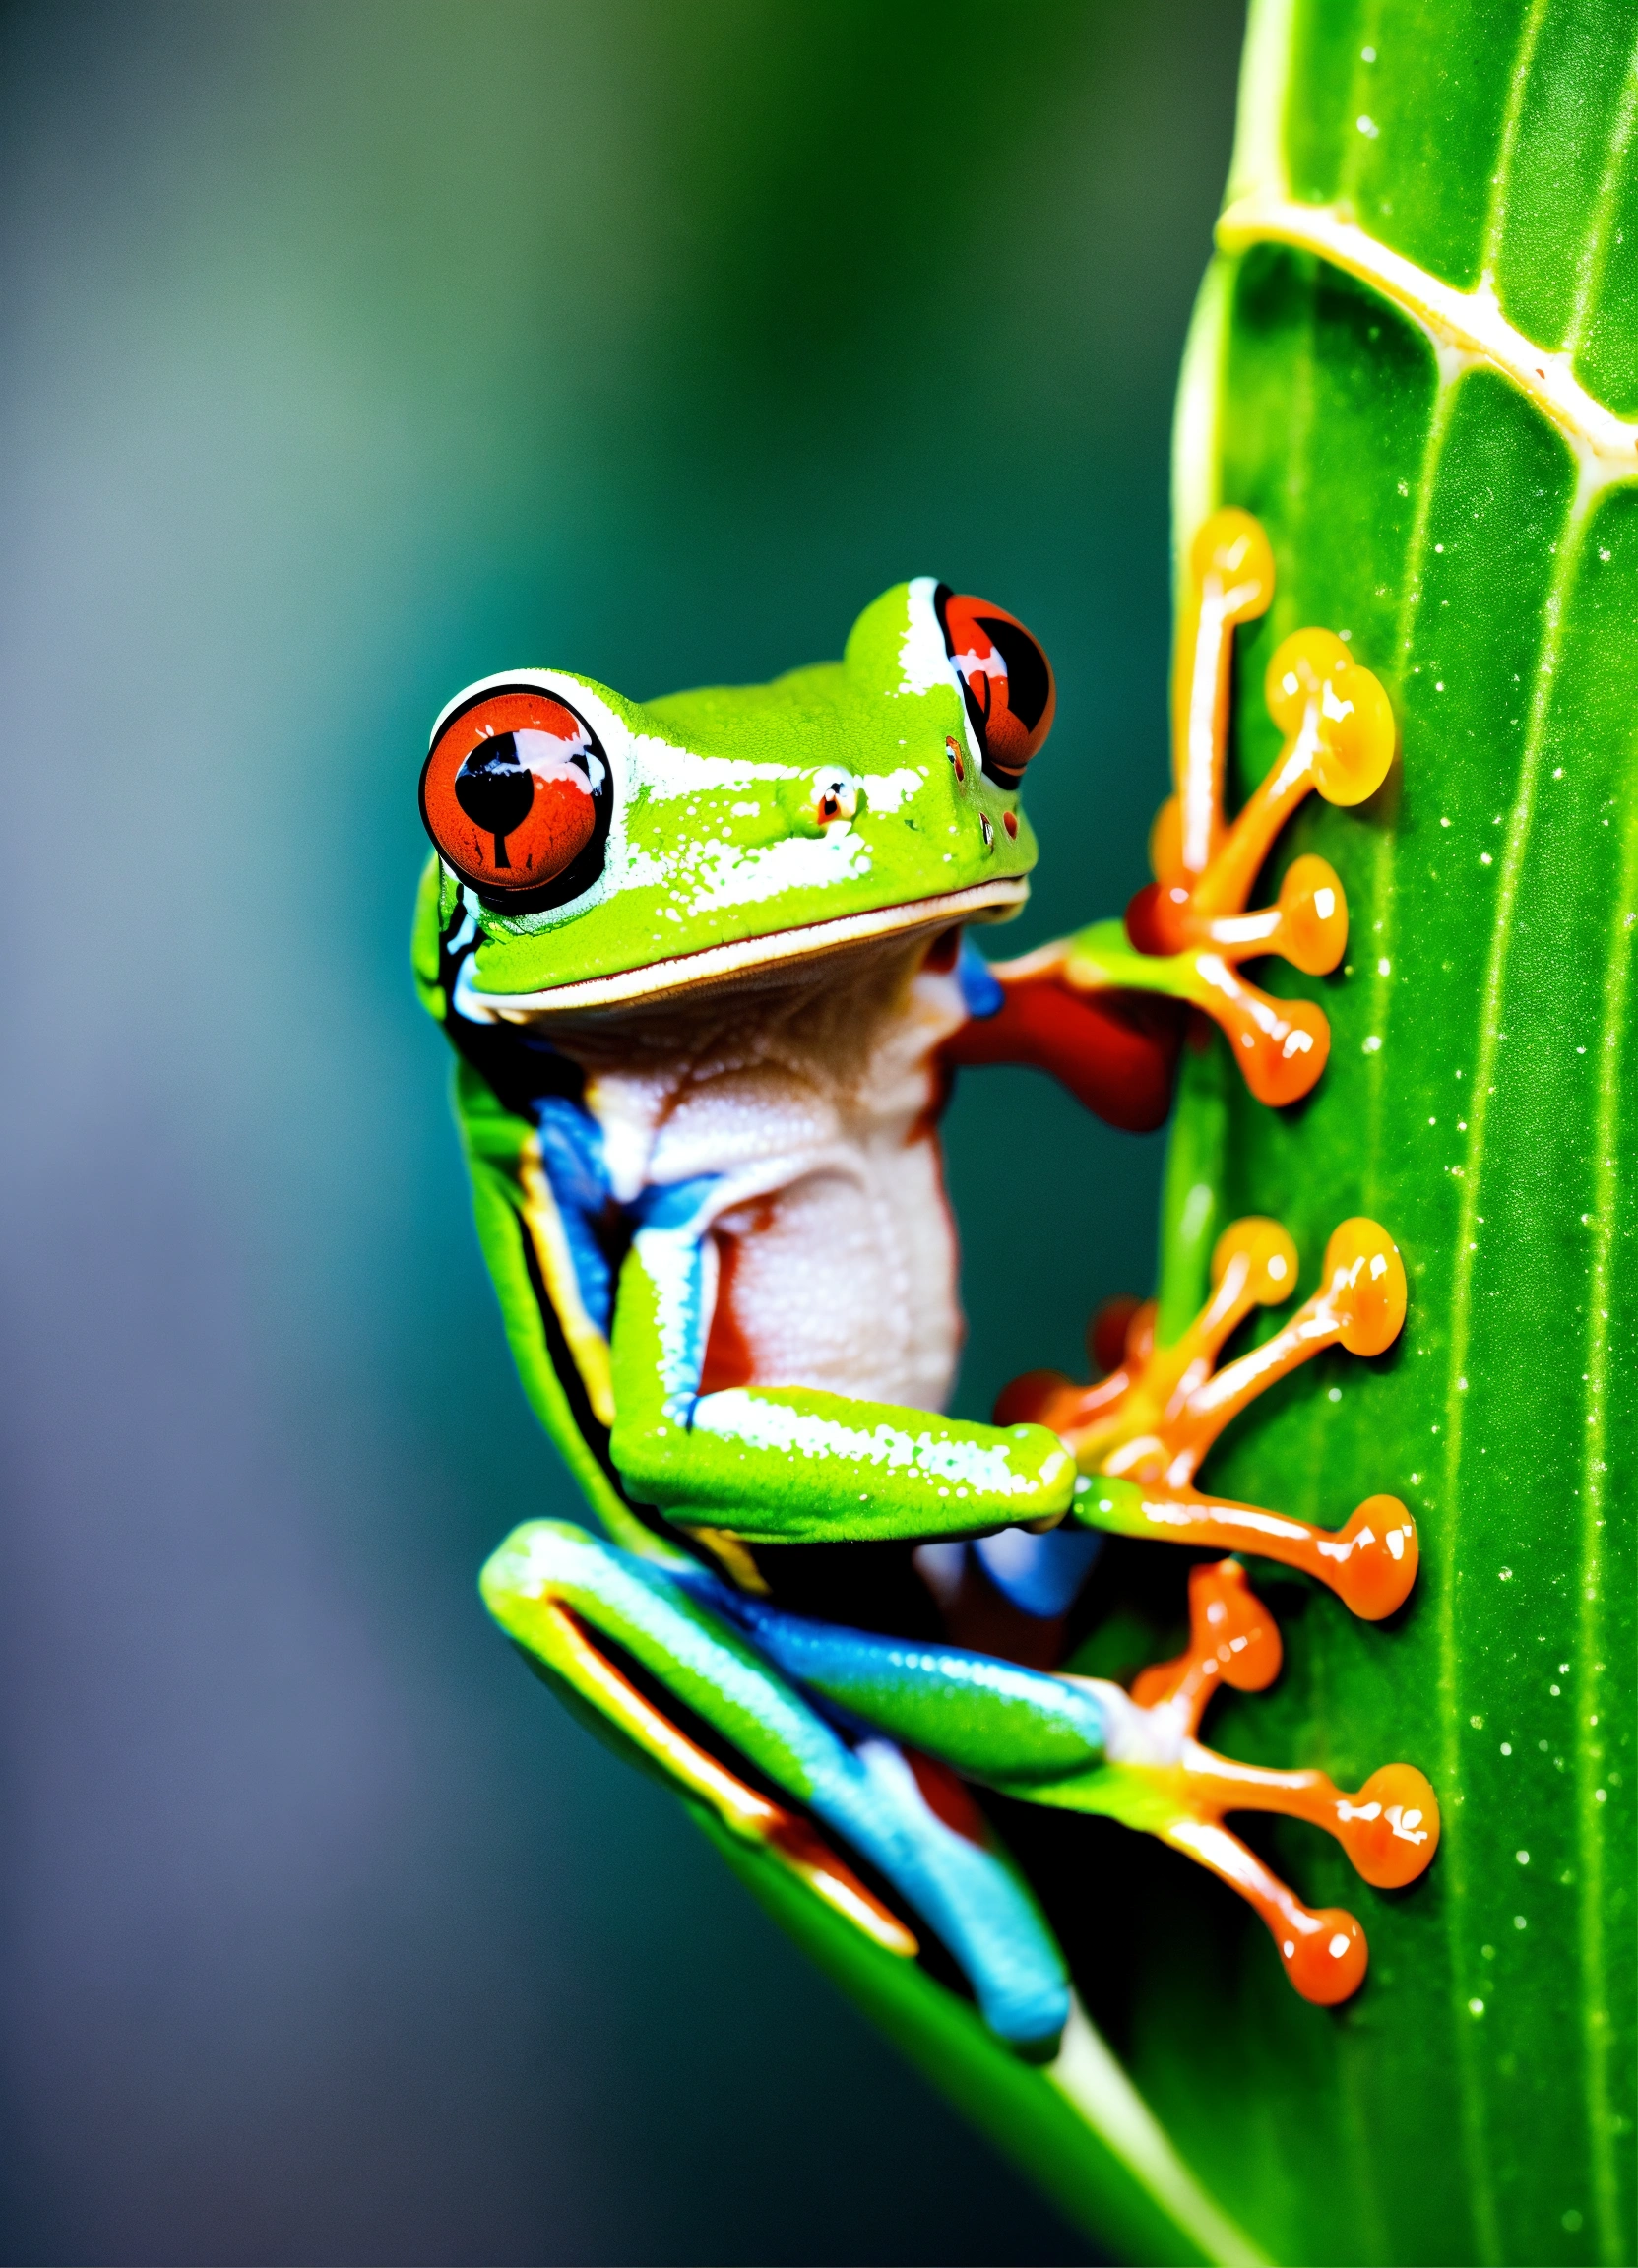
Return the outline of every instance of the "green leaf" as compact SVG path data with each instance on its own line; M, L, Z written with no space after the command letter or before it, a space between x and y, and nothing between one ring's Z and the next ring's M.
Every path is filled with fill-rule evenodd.
M1388 688L1401 724L1402 765L1361 812L1306 808L1273 861L1318 850L1343 875L1353 922L1345 972L1282 984L1322 1000L1334 1031L1330 1069L1306 1105L1266 1111L1211 1057L1191 1062L1168 1176L1163 1307L1171 1329L1195 1306L1216 1228L1247 1211L1285 1220L1312 1282L1329 1228L1355 1212L1381 1219L1406 1255L1413 1306L1399 1346L1374 1363L1328 1355L1231 1427L1207 1474L1215 1489L1333 1524L1374 1490L1403 1495L1421 1526L1422 1574L1409 1606L1387 1626L1356 1625L1331 1602L1254 1571L1285 1621L1289 1666L1272 1694L1221 1704L1208 1736L1255 1762L1323 1765L1347 1785L1399 1756L1427 1770L1444 1805L1444 1843L1429 1877L1404 1893L1371 1893L1312 1834L1282 1825L1266 1843L1305 1898L1357 1911L1374 1954L1363 1992L1337 2012L1307 2008L1283 1987L1266 1940L1206 1882L1169 1886L1164 1916L1134 1915L1139 1978L1128 2037L1132 2073L1197 2171L1253 2236L1286 2261L1629 2261L1634 2255L1633 1083L1631 942L1638 901L1638 450L1621 420L1638 409L1638 28L1630 8L1589 0L1314 0L1254 11L1229 209L1191 342L1178 427L1178 542L1220 502L1262 518L1281 572L1275 606L1240 650L1234 771L1243 794L1273 758L1261 679L1275 643L1304 623L1336 628ZM1214 1957L1177 1958L1191 1929Z

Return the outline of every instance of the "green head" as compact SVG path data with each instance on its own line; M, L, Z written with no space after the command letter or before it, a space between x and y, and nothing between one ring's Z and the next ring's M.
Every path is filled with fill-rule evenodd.
M437 852L423 884L416 966L434 983L440 938L471 923L477 947L466 980L482 1003L503 1014L581 1010L664 998L864 942L973 919L1003 919L1023 906L1037 844L1019 805L1023 771L1049 731L1054 700L1051 671L1036 640L1004 610L920 579L886 592L854 623L842 662L801 668L766 686L697 690L639 705L592 681L556 670L519 670L472 685L439 716L421 784L421 811Z

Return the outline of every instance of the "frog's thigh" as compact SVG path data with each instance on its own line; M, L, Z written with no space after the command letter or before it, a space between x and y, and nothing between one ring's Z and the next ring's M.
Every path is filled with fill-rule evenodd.
M1022 2048L1050 2047L1068 2016L1068 1984L1062 1957L1029 1892L1001 1858L934 1814L901 1750L878 1738L850 1746L749 1642L690 1590L717 1591L684 1568L642 1561L567 1524L539 1521L517 1530L486 1564L481 1580L487 1606L511 1636L687 1795L709 1803L732 1833L769 1848L879 1942L913 1952L914 1940L810 1832L673 1725L596 1640L601 1639L874 1866L942 1939L967 1975L985 2019L998 2034Z
M733 1597L727 1607L768 1658L797 1683L976 1780L1009 1784L1084 1770L1102 1759L1105 1726L1101 1701L1084 1684L938 1641L916 1642L790 1615L756 1600Z

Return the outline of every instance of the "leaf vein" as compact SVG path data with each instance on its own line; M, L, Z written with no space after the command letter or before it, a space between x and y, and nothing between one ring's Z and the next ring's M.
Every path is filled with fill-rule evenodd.
M1601 288L1611 241L1611 230L1620 179L1638 120L1638 43L1634 46L1613 123L1608 153L1589 220L1589 227L1578 264L1577 286L1564 345L1564 354L1573 358L1580 350L1597 294Z
M1528 85L1542 30L1552 0L1534 0L1521 39L1513 71L1486 219L1480 273L1487 280L1492 277L1498 259L1507 217L1507 204Z
M1581 483L1590 495L1616 482L1638 479L1638 425L1622 419L1593 396L1574 375L1569 354L1541 347L1507 320L1487 280L1471 291L1458 290L1373 237L1333 207L1309 205L1257 190L1228 207L1218 221L1217 240L1226 252L1239 252L1258 242L1278 242L1318 255L1374 289L1422 327L1443 361L1450 358L1458 371L1480 363L1492 367L1523 393L1569 441L1581 464Z

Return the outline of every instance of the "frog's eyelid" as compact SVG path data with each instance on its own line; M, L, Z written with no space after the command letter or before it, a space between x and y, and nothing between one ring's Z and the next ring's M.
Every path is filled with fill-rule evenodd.
M587 683L562 671L537 668L516 668L492 673L468 683L445 704L434 720L428 741L429 752L462 713L505 694L535 695L548 699L568 709L586 724L594 738L607 726L587 718L587 704L593 689ZM606 704L591 700L598 718L607 718Z

